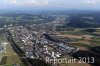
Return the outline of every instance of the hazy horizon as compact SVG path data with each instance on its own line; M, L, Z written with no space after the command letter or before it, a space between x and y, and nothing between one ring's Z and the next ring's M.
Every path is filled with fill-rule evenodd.
M100 10L99 5L100 7L100 0L0 0L0 7L1 5L0 9L5 9L12 10L16 9L14 10L21 10L25 9L28 10L28 9L33 10Z

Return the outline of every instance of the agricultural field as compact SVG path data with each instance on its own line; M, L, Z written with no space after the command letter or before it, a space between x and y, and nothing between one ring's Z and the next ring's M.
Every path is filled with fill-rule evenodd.
M66 30L66 31L59 31L55 33L58 36L65 38L65 39L68 39L68 38L73 39L74 38L74 39L77 39L78 41L75 41L75 42L68 42L66 41L66 43L69 43L71 45L80 49L80 52L79 53L82 53L82 50L83 52L90 52L90 54L92 53L93 54L94 53L95 54L97 52L91 50L93 48L98 46L100 46L100 34L99 34L100 33L100 29L97 29L95 30L93 29L93 32L91 30L87 30L87 29L73 29L72 31L68 31ZM62 64L58 66L92 66L90 64L77 64L76 62L75 64ZM77 53L77 54L79 54ZM84 55L83 55L84 56ZM88 55L87 55L88 56ZM96 57L95 57L96 58ZM96 61L97 61L97 60Z
M66 38L71 38L78 39L78 41L76 42L70 43L71 45L79 48L82 50L87 50L91 48L96 46L100 46L100 34L97 33L100 33L100 29L94 29L96 30L92 29L88 30L90 29L74 29L71 31L58 31L56 34L61 37Z
M6 51L2 50L4 51L0 52L1 62L0 61L0 66L13 66L13 64L17 63L21 65L22 66L24 66L16 52L14 51L10 43L5 39L7 37L3 36L3 33L0 33L0 44L2 44L6 43L6 47L5 45Z
M0 37L0 43L4 42L3 41L3 37L1 35Z

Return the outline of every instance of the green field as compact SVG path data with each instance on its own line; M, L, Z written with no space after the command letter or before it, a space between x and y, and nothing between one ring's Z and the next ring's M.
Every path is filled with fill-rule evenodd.
M7 56L5 61L6 63L2 65L8 66L12 66L12 64L17 63L22 64L22 63L19 57L13 49L11 45L9 44L8 43L6 50L7 48L7 51L6 56Z
M100 37L99 37L93 40L97 41L100 41Z
M90 45L79 43L75 43L71 45L77 46L89 48L93 47Z
M3 41L3 37L0 37L0 43L4 42Z
M22 65L20 66L24 66L19 57L16 53L17 52L13 51L13 49L10 44L8 44L6 50L7 48L7 53L5 54L4 55L2 60L0 64L0 66L2 65L3 66L13 66L13 64L18 63Z
M91 43L98 45L100 45L100 41L98 41L92 40Z
M13 49L10 43L6 40L4 38L2 34L4 33L2 32L0 32L0 44L1 44L5 41L8 43L6 47L6 52L2 52L2 54L0 54L0 57L2 57L2 59L0 63L0 66L13 66L13 64L18 63L22 65L20 66L24 66L19 57Z

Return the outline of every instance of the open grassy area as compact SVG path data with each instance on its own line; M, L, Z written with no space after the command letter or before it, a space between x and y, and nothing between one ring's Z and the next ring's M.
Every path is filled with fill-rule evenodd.
M0 46L4 40L3 36L2 38L2 33L0 29ZM4 58L1 52L0 53L0 62L3 58L3 60L0 64L2 63L6 63L4 62L5 56Z
M9 44L8 43L7 50L7 55L6 53L7 57L6 64L11 64L18 63L22 63L19 57L13 49L11 45Z
M92 40L91 43L98 45L100 45L100 41Z
M74 29L74 31L60 31L61 34L70 34L75 35L79 35L90 34L88 32L79 30L78 29Z
M3 41L3 37L0 36L0 43L4 42Z
M2 65L5 66L13 66L13 64L9 65Z
M5 65L0 65L1 66L14 66L14 64L7 64ZM20 66L24 66L24 65L20 63L19 62Z
M14 66L11 64L17 63L22 64L20 65L24 66L19 57L13 50L10 44L8 44L7 49L7 53L6 53L4 58L2 60L1 65L6 66Z
M93 40L97 41L100 41L100 37L96 38Z
M3 34L3 30L0 30L0 43L2 43L4 39Z
M8 53L4 54L5 58L4 56L1 62L1 65L8 66L12 66L12 64L17 63L23 64L22 63L19 57L13 50L10 44L8 44L6 50L7 48L7 52Z
M3 44L3 42L7 42L8 44L5 46L6 50L5 52L0 53L0 57L2 57L0 64L0 66L13 66L13 64L18 63L22 65L20 66L24 66L19 57L13 49L10 43L7 41L5 36L4 35L4 31L3 30L1 31L0 29L0 44Z
M10 55L12 56L7 56L6 64L12 64L17 63L21 63L21 62L18 56L16 55Z
M76 46L88 48L91 48L93 46L89 45L80 43L75 43L71 45Z
M3 58L1 62L0 66L13 66L13 64L18 63L22 65L20 66L24 66L19 57L13 49L9 42L8 43L6 47L6 53L3 52L2 57L3 55ZM2 40L2 38L0 38L1 42ZM4 40L4 39L3 38L3 40Z

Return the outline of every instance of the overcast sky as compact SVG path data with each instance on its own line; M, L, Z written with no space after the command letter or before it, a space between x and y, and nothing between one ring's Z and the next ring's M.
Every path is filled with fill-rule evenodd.
M27 10L27 8L36 9L62 9L66 10L71 9L77 9L75 10L79 9L81 10L82 8L83 10L86 9L84 10L89 9L96 10L100 10L100 6L99 8L100 4L100 0L0 0L0 9L5 9L6 8L11 9L15 8L14 9L22 8L26 8Z

